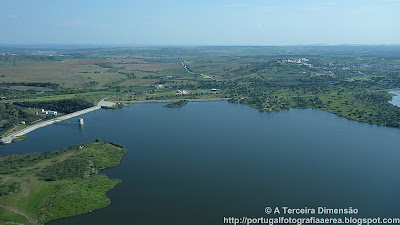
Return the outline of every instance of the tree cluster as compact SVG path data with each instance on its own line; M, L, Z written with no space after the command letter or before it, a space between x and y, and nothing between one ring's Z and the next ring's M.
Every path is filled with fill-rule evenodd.
M58 111L66 114L85 109L93 106L94 105L90 102L82 99L74 98L76 99L65 99L61 100L45 101L41 102L37 101L33 101L15 102L14 104L22 107L37 108L42 108L48 110Z

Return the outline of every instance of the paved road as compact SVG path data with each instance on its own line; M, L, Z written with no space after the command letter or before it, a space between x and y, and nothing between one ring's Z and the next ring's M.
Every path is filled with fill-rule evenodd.
M113 106L117 103L106 101L104 99L100 101L97 106L101 106L100 107L102 106L106 106L111 107L109 106Z
M84 114L97 110L101 108L101 106L112 106L116 103L104 101L104 99L99 102L97 106L92 107L82 110L75 112L49 120L44 121L30 126L23 129L10 134L10 135L6 136L1 139L0 138L0 143L11 143L11 141L15 138L26 134L37 129L65 120Z

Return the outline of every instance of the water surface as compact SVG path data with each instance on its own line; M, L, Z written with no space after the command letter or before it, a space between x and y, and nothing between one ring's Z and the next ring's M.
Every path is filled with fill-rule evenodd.
M390 91L392 92L389 92L397 95L393 97L391 101L388 102L398 107L400 107L400 90L397 91Z
M400 209L400 168L399 129L381 127L347 120L326 112L314 110L293 110L276 113L263 113L244 105L221 102L189 103L185 107L173 109L163 108L161 103L147 104L138 104L118 110L100 110L84 115L85 125L81 130L78 126L54 125L31 132L25 141L0 147L1 153L44 151L52 150L87 141L94 141L97 137L123 144L129 151L120 166L106 171L110 177L122 178L123 182L107 194L113 202L109 207L85 215L54 221L51 225L83 224L123 224L152 225L223 224L223 216L254 217L266 216L263 209L268 206L311 207L325 206L330 208L341 207L358 208L360 217L398 217Z

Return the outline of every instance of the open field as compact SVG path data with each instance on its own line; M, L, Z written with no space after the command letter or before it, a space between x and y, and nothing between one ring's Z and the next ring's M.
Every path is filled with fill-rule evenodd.
M37 61L32 60L26 61L22 61L16 60L15 66L7 62L0 62L0 82L46 82L55 83L67 88L77 88L100 87L108 83L114 82L122 80L125 76L112 72L107 69L96 65L99 61L77 60L69 61L65 60Z
M22 49L19 53L0 56L0 106L5 110L0 121L8 129L17 122L31 117L32 111L10 105L11 102L30 101L43 102L66 99L85 99L94 103L104 98L114 101L135 101L150 100L231 98L233 102L247 104L262 111L278 111L293 108L318 108L350 119L369 123L396 127L400 127L399 109L388 104L390 96L383 92L373 92L377 90L400 88L400 46L390 46L370 47L366 46L329 46L325 47L201 47L107 48L58 51L56 55L31 56L29 49ZM175 92L178 90L185 90L185 94Z

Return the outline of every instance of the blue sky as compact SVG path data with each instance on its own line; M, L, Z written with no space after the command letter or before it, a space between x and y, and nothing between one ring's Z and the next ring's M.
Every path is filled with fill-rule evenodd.
M309 44L400 44L400 0L233 0L200 0L196 1L186 0L79 0L58 1L52 0L14 0L12 1L2 1L0 9L0 44L109 44L122 45L126 44L137 45L286 45Z

